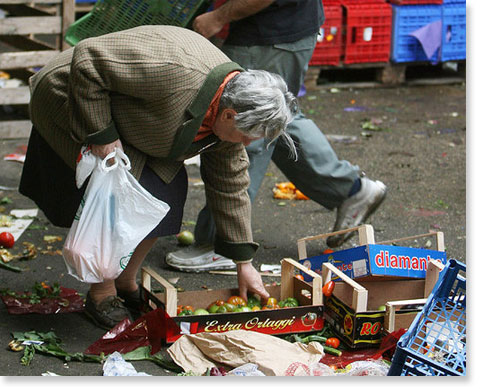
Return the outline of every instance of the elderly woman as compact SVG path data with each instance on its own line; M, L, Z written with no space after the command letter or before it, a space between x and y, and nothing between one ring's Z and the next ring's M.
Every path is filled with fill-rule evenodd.
M55 226L70 227L85 188L75 188L75 162L82 145L89 144L94 154L103 158L116 147L122 148L131 160L131 172L148 191L172 207L166 217L137 247L126 268L117 279L91 285L86 301L85 313L100 326L110 329L130 314L140 302L136 278L142 263L158 237L179 233L187 189L187 179L183 160L201 154L201 174L204 182L207 201L213 213L217 230L215 252L237 262L239 294L245 298L248 291L268 298L260 276L251 263L258 245L252 240L250 202L247 192L249 183L246 147L251 141L261 138L271 141L280 136L286 136L295 154L293 143L284 130L296 111L296 101L281 77L264 71L245 71L206 39L193 31L173 26L143 26L86 40L60 54L32 78L30 112L33 125L19 191L33 200Z

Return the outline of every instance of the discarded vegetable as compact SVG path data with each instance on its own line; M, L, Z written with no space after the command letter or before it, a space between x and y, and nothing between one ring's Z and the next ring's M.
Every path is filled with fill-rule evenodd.
M322 289L322 293L327 297L331 296L333 292L335 285L334 281L329 281L324 285Z
M0 246L4 247L5 248L11 248L14 246L15 242L14 236L9 232L7 231L5 231L0 233Z

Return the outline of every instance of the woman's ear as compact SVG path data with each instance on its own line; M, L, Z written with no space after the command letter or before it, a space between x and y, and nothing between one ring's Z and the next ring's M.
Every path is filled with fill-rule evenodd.
M227 121L229 121L234 120L235 114L236 116L236 112L234 109L230 108L226 108L221 112L221 116L222 120Z

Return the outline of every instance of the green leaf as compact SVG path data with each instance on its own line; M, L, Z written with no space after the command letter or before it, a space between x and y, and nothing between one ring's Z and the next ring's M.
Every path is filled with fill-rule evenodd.
M10 199L11 198L6 197L4 197L0 199L0 204L10 204L14 202Z

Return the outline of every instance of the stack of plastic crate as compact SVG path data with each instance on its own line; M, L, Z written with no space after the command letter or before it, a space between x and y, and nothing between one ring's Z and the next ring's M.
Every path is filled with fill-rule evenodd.
M466 0L389 0L393 3L392 54L390 59L394 62L430 62L435 63L456 60L462 60L466 58ZM409 34L440 19L442 24L441 33L441 47L431 58L427 57L419 41Z
M343 60L344 64L386 62L389 62L390 56L392 21L392 12L391 5L384 0L341 0L345 13L344 55Z
M443 62L455 60L462 60L466 59L466 0L443 0L442 11L442 34L441 61Z
M342 52L342 46L343 11L340 0L324 0L323 2L325 18L325 22L320 28L316 46L311 59L309 65L339 65Z
M455 260L450 260L447 267L440 273L440 277L430 295L422 311L416 317L407 331L400 339L397 344L396 349L388 375L395 376L455 376L466 375L466 277L460 273L466 273L466 266L462 263Z

